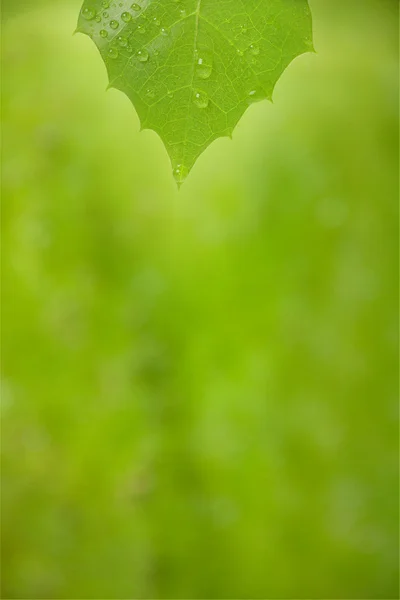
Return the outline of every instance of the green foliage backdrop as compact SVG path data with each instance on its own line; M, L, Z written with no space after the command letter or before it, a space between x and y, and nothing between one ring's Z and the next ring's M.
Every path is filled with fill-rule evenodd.
M397 1L312 0L316 53L297 57L276 85L273 104L263 101L248 108L232 139L218 139L201 157L179 194L170 173L170 161L160 139L151 131L139 132L139 121L128 98L116 90L105 91L108 77L94 45L86 36L72 36L81 1L4 3L2 70L2 246L2 550L4 598L303 598L370 599L398 598L398 85Z

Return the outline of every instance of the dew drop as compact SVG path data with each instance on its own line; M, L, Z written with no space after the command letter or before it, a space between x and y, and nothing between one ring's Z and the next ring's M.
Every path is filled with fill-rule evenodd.
M108 33L107 30L102 29L101 31L100 29L100 35L102 38L106 38L108 37Z
M261 90L254 89L249 92L248 97L248 101L250 104L253 103L263 100L266 98L266 93Z
M152 20L155 25L158 26L160 25L160 20L156 17L154 17L153 20Z
M133 49L131 45L129 45L126 47L126 51L129 53L132 53L133 51Z
M237 48L237 53L239 56L243 56L244 52L242 50L238 49Z
M182 184L184 182L188 175L188 170L186 166L182 164L179 164L173 171L173 176L175 180L178 184Z
M119 25L118 21L115 20L111 20L110 22L110 26L112 29L116 29L120 26Z
M139 50L137 51L136 56L140 62L147 62L149 58L149 54L147 50L145 48L141 50Z
M103 0L102 3L102 7L106 9L109 8L110 4L109 0Z
M119 53L118 54L118 49L114 47L110 47L112 48L109 48L108 53L107 53L109 57L114 59L118 57Z
M258 55L260 51L258 45L256 44L252 44L249 46L249 50L252 55L256 56Z
M146 96L150 98L154 98L155 94L154 90L150 88L149 87L146 91Z
M122 36L118 36L117 40L120 46L123 47L127 47L128 43L128 41L126 37Z
M109 17L109 13L106 11L103 12L103 17L106 18L108 18Z
M97 23L101 22L101 16L99 15L98 14L95 18L95 20Z
M82 16L87 20L93 20L95 17L96 13L94 9L92 8L87 7L82 10Z
M126 23L130 22L132 18L131 14L128 12L123 12L121 15L121 19Z
M171 99L174 97L174 93L170 90L168 90L167 93L167 97Z
M164 28L160 28L162 29L160 31L161 35L166 36L170 35L169 34L169 33L168 29Z
M133 10L137 12L141 10L141 8L139 4L135 3L134 2L131 6L132 10Z
M147 31L146 30L145 26L140 24L141 25L138 25L137 31L142 34L143 34Z
M212 72L212 68L211 61L206 59L207 58L199 58L197 62L196 69L196 75L201 79L208 79L210 76Z
M209 103L209 99L207 93L203 91L199 90L197 90L196 92L195 90L193 97L193 101L196 106L201 109L207 108L207 107Z

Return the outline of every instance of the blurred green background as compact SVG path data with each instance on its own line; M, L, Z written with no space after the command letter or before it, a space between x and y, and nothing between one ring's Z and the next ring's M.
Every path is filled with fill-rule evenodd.
M2 359L2 597L27 599L232 598L398 599L398 3L394 0L311 0L317 54L302 55L288 68L275 89L274 104L263 102L250 107L230 140L219 139L202 156L178 194L163 145L152 131L139 132L138 118L128 99L116 90L106 92L106 71L91 40L73 33L81 1L3 0L2 53Z

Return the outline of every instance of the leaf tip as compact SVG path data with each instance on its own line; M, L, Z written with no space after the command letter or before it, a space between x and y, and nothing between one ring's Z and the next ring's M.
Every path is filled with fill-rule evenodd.
M304 49L303 53L309 52L310 53L317 53L312 38L307 38L307 40L305 40L305 51Z

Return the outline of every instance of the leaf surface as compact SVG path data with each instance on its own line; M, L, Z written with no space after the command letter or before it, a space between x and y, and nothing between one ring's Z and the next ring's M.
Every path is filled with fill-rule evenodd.
M138 0L134 4L129 0L85 0L79 17L77 30L90 36L98 47L107 69L111 86L123 91L135 106L143 128L153 129L162 138L171 160L174 176L179 185L183 182L199 156L214 139L223 136L231 136L234 128L249 105L262 99L271 99L274 86L284 70L295 57L305 52L313 51L311 15L307 0Z

